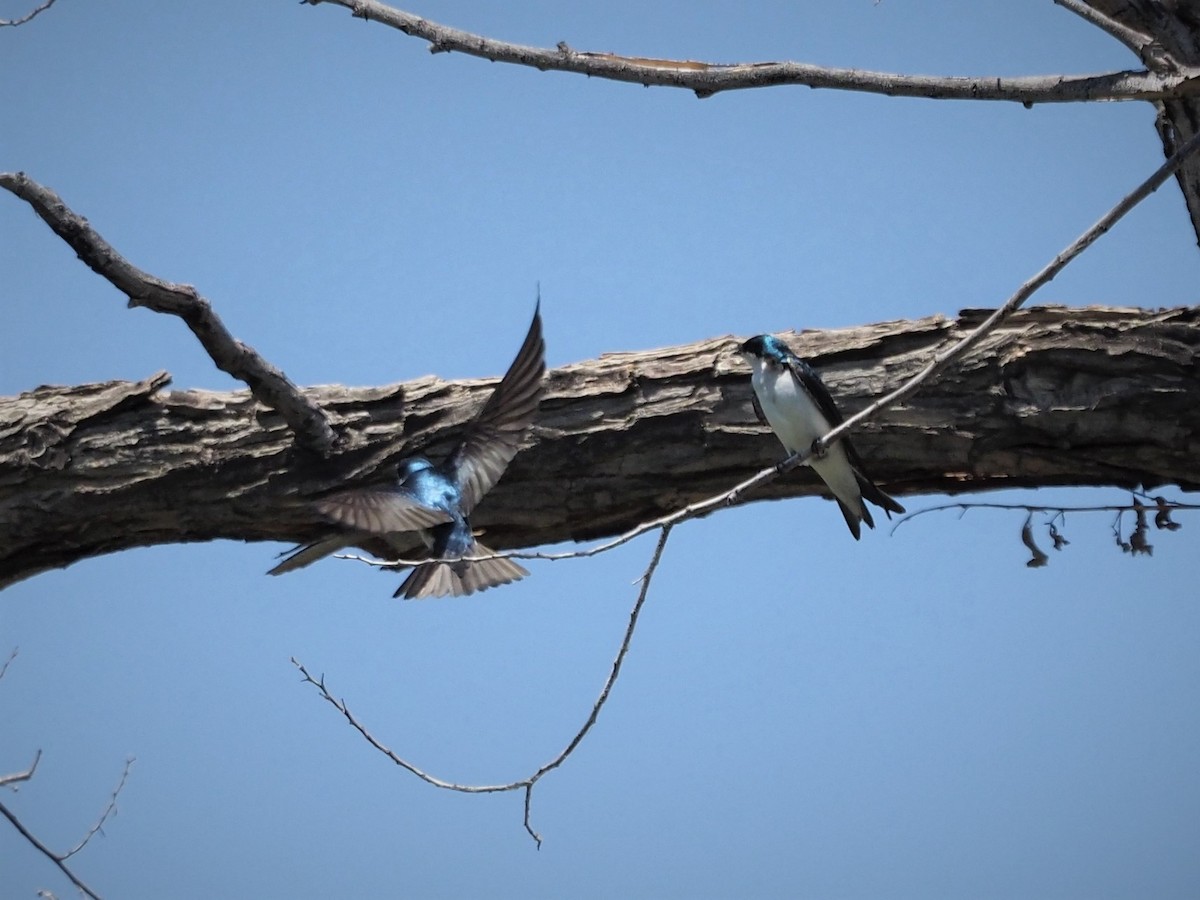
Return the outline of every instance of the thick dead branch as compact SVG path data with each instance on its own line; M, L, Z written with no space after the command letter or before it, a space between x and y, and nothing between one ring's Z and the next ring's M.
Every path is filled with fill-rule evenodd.
M376 389L312 388L305 392L347 436L334 459L324 462L296 450L284 421L244 392L162 392L162 373L142 382L40 388L0 402L0 585L91 556L136 546L217 539L299 541L324 532L303 496L372 475L414 450L445 453L495 381L447 382L432 377ZM1051 308L1020 310L930 385L856 432L855 441L877 480L890 494L945 493L1018 486L1176 484L1200 489L1200 309ZM497 550L610 535L725 489L780 459L779 443L754 417L747 369L735 353L739 338L725 337L665 350L617 354L551 371L531 447L520 453L473 518ZM936 317L785 337L797 351L815 362L848 416L893 388L980 323L987 313L970 310L957 319ZM754 498L815 495L821 488L803 468L760 489Z
M1156 100L1200 94L1200 68L1153 71L1126 71L1087 75L1059 75L1012 77L946 77L910 75L818 66L795 62L766 62L719 64L697 61L624 56L612 53L577 51L562 42L555 48L540 48L506 42L442 25L372 0L305 0L313 6L326 1L349 9L355 17L382 23L430 43L431 52L455 51L490 60L639 84L689 89L704 98L723 91L789 85L838 89L905 97L1005 101L1027 104L1109 100Z
M0 173L0 186L28 202L34 210L78 255L90 268L128 296L130 307L143 306L157 312L173 314L183 319L219 368L247 384L257 399L280 413L295 433L297 441L317 454L328 454L337 439L322 410L313 404L283 373L251 348L232 336L206 300L192 286L170 283L144 272L127 261L91 227L87 220L69 209L56 193L20 173Z

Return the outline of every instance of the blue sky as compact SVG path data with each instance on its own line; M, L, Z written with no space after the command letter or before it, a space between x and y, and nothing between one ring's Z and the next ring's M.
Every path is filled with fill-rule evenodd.
M1132 559L1114 548L1108 516L1067 518L1070 546L1042 570L1025 569L1018 513L935 514L852 541L832 503L803 499L731 510L675 531L616 691L584 745L534 791L540 852L521 829L521 796L466 797L426 787L375 753L298 679L288 657L300 658L390 747L438 776L471 783L519 779L556 754L584 719L617 647L652 538L591 561L534 564L526 582L462 601L397 603L389 578L334 560L282 579L262 576L282 546L229 543L151 548L88 561L16 585L0 595L0 653L21 649L0 687L0 772L18 771L42 748L38 778L5 800L52 847L71 846L101 811L128 755L138 757L115 818L73 864L90 885L110 897L1194 897L1200 888L1200 741L1194 527L1154 537L1155 557ZM1130 103L1034 107L899 100L789 87L709 98L427 53L424 44L331 7L293 3L60 3L27 27L0 31L0 169L20 169L56 190L137 266L200 288L234 332L301 383L383 384L433 373L448 378L499 376L520 343L539 281L550 366L721 335L846 326L996 305L1162 161L1150 107ZM937 75L1110 71L1135 64L1119 44L1049 2L983 2L491 4L429 1L413 13L521 43L722 61L782 59ZM178 320L130 309L18 200L0 195L0 392L171 371L176 388L234 389ZM1196 303L1200 256L1174 184L1152 197L1035 298L1042 303L1165 306ZM0 894L21 898L70 886L7 827L0 827ZM1115 489L1021 493L1039 504L1124 501ZM910 510L943 499L909 497ZM29 5L3 0L0 16Z

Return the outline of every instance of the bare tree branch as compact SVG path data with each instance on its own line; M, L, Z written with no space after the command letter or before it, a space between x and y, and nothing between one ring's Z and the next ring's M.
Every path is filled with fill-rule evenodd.
M13 27L22 25L30 21L53 5L57 0L46 0L22 17L15 19L0 19L0 27L4 27L9 26Z
M514 44L445 26L372 0L304 0L312 6L326 1L349 9L355 17L384 24L430 43L432 52L454 51L494 61L640 84L690 89L703 98L722 91L788 85L849 90L893 96L1018 102L1023 104L1113 100L1156 100L1200 94L1199 70L1186 69L1178 72L1114 72L1090 75L1002 77L936 77L817 66L798 62L762 62L733 64L623 56L611 53L576 51L563 42L553 49Z
M2 679L6 673L10 665L17 656L20 648L14 647L8 657L0 667L0 679Z
M533 787L541 777L564 763L595 724L620 674L621 668L629 649L641 610L647 598L653 576L661 560L671 528L669 525L663 527L650 561L640 580L641 586L620 646L606 680L584 723L562 751L527 777L510 783L490 785L468 785L444 780L429 774L401 757L382 743L351 713L345 701L334 697L326 686L324 676L315 679L301 662L292 656L291 662L300 672L304 682L314 685L326 701L336 708L349 723L365 738L367 742L397 765L434 787L465 793L494 793L524 790L524 827L540 848L543 838L533 828L531 822L532 796Z
M328 455L338 440L324 412L295 386L283 373L250 347L233 337L207 301L191 286L166 282L139 269L126 260L91 227L87 220L70 210L56 193L20 173L0 173L0 186L29 203L34 210L79 256L88 266L128 296L130 307L142 306L157 312L175 315L183 319L219 368L247 384L257 400L282 414L299 443L320 455Z
M93 900L100 900L99 896L75 875L66 864L66 860L81 850L97 832L101 832L103 825L116 810L117 798L126 783L133 760L129 758L117 786L112 793L108 804L97 820L75 847L62 854L55 853L44 844L24 825L16 814L0 802L0 812L31 845L54 863L78 889ZM0 788L5 787L16 790L13 785L29 781L35 773L43 753L39 748L31 765L24 771L0 776ZM0 670L1 679L10 664L17 654L15 648ZM54 896L48 892L43 892L49 896Z
M98 819L76 845L61 856L64 861L83 849L94 835L102 831L103 826L109 817L115 813L117 800L126 783L135 758L131 757L126 760L122 774L117 785L112 792L108 804Z
M0 815L4 816L29 843L54 863L75 886L88 897L94 900L101 900L99 895L78 878L64 862L64 858L56 854L45 845L23 825L23 824L4 804L0 802Z
M66 852L61 854L54 852L33 835L13 812L0 802L0 812L29 843L54 863L79 890L94 900L100 900L99 896L73 873L66 863L69 858L84 848L95 834L101 832L104 824L116 811L117 799L125 785L134 759L130 758L126 762L118 784L112 793L109 802L97 821L92 825L78 844ZM6 786L31 779L43 754L39 749L32 764L26 771L0 777L0 786Z
M972 510L982 509L1012 511L1053 513L1057 518L1069 513L1087 513L1132 511L1134 507L1131 503L1119 504L1073 505L1045 505L1030 503L1010 503L979 501L958 501L938 504L918 509L900 516L892 524L889 534L894 534L900 527L916 518L932 513L950 510L959 510L961 516ZM1200 505L1167 500L1161 497L1155 497L1157 509L1169 512L1185 510L1200 510Z

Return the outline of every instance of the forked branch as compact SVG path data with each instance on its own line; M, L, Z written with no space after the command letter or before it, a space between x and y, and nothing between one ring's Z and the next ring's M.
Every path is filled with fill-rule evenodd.
M191 286L167 282L136 267L119 254L84 218L72 211L54 191L32 180L23 173L0 173L0 186L27 202L55 233L67 243L90 268L127 296L129 307L143 306L154 311L178 316L187 324L219 369L246 383L257 400L279 412L291 429L297 441L319 455L326 455L335 445L337 436L321 408L304 395L283 373L251 347L234 338L206 299Z

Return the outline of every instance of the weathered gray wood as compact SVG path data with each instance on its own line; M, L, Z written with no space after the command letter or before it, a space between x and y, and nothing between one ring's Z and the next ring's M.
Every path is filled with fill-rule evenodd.
M136 546L221 538L288 541L310 538L323 529L302 498L350 479L378 476L396 459L419 449L444 453L495 382L446 382L431 378L372 389L308 388L343 437L344 449L329 462L298 448L281 418L242 392L163 391L163 373L141 382L41 388L0 401L0 586L83 558ZM1020 311L967 358L853 437L876 480L898 496L1019 486L1200 484L1200 307L1166 310L1050 307ZM722 490L783 457L778 441L753 418L747 369L735 352L737 338L726 337L658 351L614 354L551 371L531 446L521 453L472 518L496 548L513 548L610 534ZM980 321L984 313L967 311L958 320L937 317L786 336L797 352L815 361L846 413L893 387ZM762 488L757 497L787 497L820 493L813 476L802 468Z

